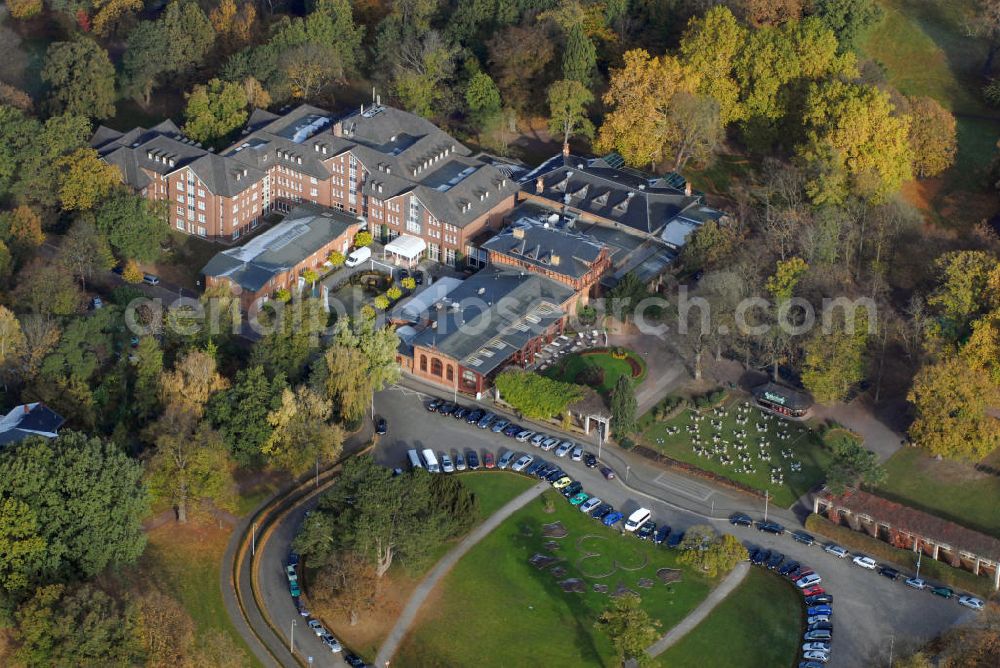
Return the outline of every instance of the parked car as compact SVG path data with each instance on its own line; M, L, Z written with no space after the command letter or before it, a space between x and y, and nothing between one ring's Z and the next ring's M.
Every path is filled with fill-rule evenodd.
M440 405L438 409L439 414L443 416L448 416L452 414L458 408L457 404L451 402L447 402Z
M810 660L817 661L822 663L826 663L830 657L829 653L823 652L812 651L808 652L804 652L803 657Z
M468 408L459 406L459 407L451 413L452 417L456 419L465 419L470 411Z
M833 543L829 543L823 548L825 552L832 554L840 558L845 558L849 556L849 552L843 547Z
M505 470L510 465L512 460L516 453L507 449L500 457L497 463L497 467L501 470Z
M497 416L495 414L487 412L478 420L477 424L478 428L482 429L486 429L490 424Z
M534 476L536 472L540 467L544 465L544 462L540 461L534 461L526 467L523 471L524 474L528 476Z
M823 579L817 574L813 573L805 576L796 581L795 584L799 589L806 589L819 584Z
M769 560L768 559L767 568L770 570L776 570L784 560L784 555L778 552L774 552Z
M379 435L385 435L387 432L387 422L384 418L380 417L376 419L375 428L375 433Z
M285 568L285 573L288 580L290 582L297 580L297 576L296 567L293 565L287 565Z
M807 606L810 606L824 604L828 604L832 603L833 599L832 595L828 594L822 594L820 595L807 597L803 600Z
M905 584L915 589L921 590L925 589L927 585L926 581L920 578L915 577L911 577L905 580Z
M670 534L670 535L667 541L667 548L677 548L682 541L685 535L683 531L678 532Z
M805 660L798 663L798 668L824 668L824 664L822 662Z
M321 622L315 619L311 619L307 624L310 629L319 637L327 634L326 629L322 626Z
M532 463L533 459L530 455L525 454L518 458L511 467L511 470L515 472L521 472Z
M602 503L594 510L590 513L591 517L598 520L602 520L605 516L614 511L614 507L606 503Z
M602 518L602 523L606 526L612 526L622 520L624 516L621 512L614 511L609 513Z
M804 597L808 597L822 594L826 593L825 589L821 586L813 586L811 587L807 587L801 590Z
M614 479L615 475L614 471L608 467L604 466L600 468L601 474L608 480Z
M550 469L550 473L546 476L545 480L551 483L554 483L564 477L567 477L564 471L558 467L555 466Z
M752 518L750 516L743 513L734 513L729 519L730 524L737 526L741 526L748 527L752 526L753 522Z
M289 581L289 587L290 595L294 598L301 597L301 592L298 581L297 579Z
M578 506L580 505L589 499L589 495L586 493L581 491L569 498L570 505L574 506Z
M583 446L577 445L572 449L571 454L571 459L574 461L582 461L583 457Z
M805 532L800 530L792 531L792 538L796 541L805 545L810 546L815 543L815 538L811 535Z
M530 430L522 430L515 436L515 440L519 442L523 443L527 441L536 433Z
M640 508L632 512L625 524L626 531L633 532L637 530L638 528L651 519L651 510L644 508Z
M103 301L100 296L95 296L91 301L91 306L93 310L98 310L104 307Z
M785 531L784 526L772 521L759 521L757 524L757 530L777 535L782 535Z
M965 595L967 596L961 596L958 601L959 604L974 610L978 611L983 609L984 603L981 599Z
M778 574L782 576L787 576L790 574L799 570L800 566L799 562L795 561L786 561L778 570Z
M520 425L512 424L508 424L502 431L503 435L510 438L514 437L523 430Z
M658 545L666 541L671 531L671 527L667 525L663 525L658 528L653 537L653 542Z
M806 641L825 640L832 640L832 632L829 630L816 630L816 631L805 632L803 639Z
M750 562L754 565L759 565L763 563L766 559L770 557L770 551L763 549L752 549L749 554Z
M591 468L595 468L597 465L597 460L596 456L590 453L586 453L584 457L584 463L586 467Z
M482 409L472 409L467 415L465 419L468 424L477 424L481 420L485 413Z
M807 616L824 615L828 616L832 614L832 607L828 604L821 604L819 605L811 606L807 608Z
M483 455L483 464L486 469L493 469L495 466L495 461L494 456L492 452L487 451Z
M563 475L552 483L553 487L558 490L566 487L572 483L572 479L567 476Z
M442 453L440 462L441 464L441 468L444 473L452 473L455 471L455 467L449 455Z
M885 565L881 565L878 570L879 574L894 581L900 577L900 572L896 569L892 567Z
M307 618L311 616L311 613L307 610L305 606L302 602L300 597L292 597L299 615Z
M833 628L832 622L828 621L826 622L818 622L814 624L807 625L806 631L826 630L832 632Z
M291 566L297 566L299 562L300 558L296 552L293 551L288 553L287 560L287 564Z
M436 412L438 408L444 401L438 398L437 398L433 398L425 404L425 407L428 412Z
M469 450L466 457L468 468L470 470L478 470L480 467L480 463L479 458L475 451Z
M466 471L466 462L461 452L457 452L454 459L455 467L456 471Z
M580 511L588 514L594 510L598 506L602 503L601 499L597 497L591 497L580 504L579 509Z
M149 285L154 286L159 285L160 279L156 276L148 273L143 275L143 282Z
M365 668L366 664L361 658L356 655L350 653L344 656L345 662L352 668Z
M546 434L538 432L530 438L531 444L536 447L540 447L543 442L549 438Z
M510 424L509 421L503 418L499 418L492 424L491 429L493 433L499 433L502 431Z
M356 267L360 265L371 258L371 249L368 247L362 247L354 250L347 256L344 262L344 266L348 268Z
M554 454L558 457L563 457L567 455L573 447L573 443L569 441L564 441L557 447Z
M342 646L336 639L336 638L328 633L320 638L326 646L334 653L338 653L342 651Z
M541 449L545 451L550 451L558 445L559 439L553 437L549 437L544 440L540 446Z
M954 591L947 587L943 586L939 586L931 589L931 593L944 598L949 599L954 596Z
M577 481L573 481L568 485L560 490L565 497L569 498L573 496L582 491L583 486L581 482Z
M858 554L852 559L852 563L860 567L870 570L875 570L877 567L877 562L870 557Z
M820 642L816 641L803 644L802 649L804 651L816 651L829 652L831 648L830 643L826 642Z
M535 475L540 479L545 479L552 470L552 465L548 463L543 463L541 467L535 471Z
M657 528L656 522L648 521L640 526L635 535L642 540L649 540L654 534Z

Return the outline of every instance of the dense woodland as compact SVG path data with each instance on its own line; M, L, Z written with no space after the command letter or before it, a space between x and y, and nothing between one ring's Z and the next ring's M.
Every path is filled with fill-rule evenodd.
M732 224L703 226L685 249L675 275L679 284L699 275L696 291L712 304L712 328L670 338L699 379L708 360L726 357L804 385L820 402L842 401L862 389L903 422L915 444L942 456L977 461L1000 445L1000 428L990 412L1000 398L1000 245L992 228L972 222L957 231L940 229L899 193L906 183L939 175L956 159L956 119L937 100L898 93L875 65L857 56L857 41L883 14L876 0L461 0L319 0L303 3L175 0L8 0L0 40L14 46L0 70L0 370L4 411L21 402L43 401L68 419L63 434L52 445L29 442L5 448L0 459L0 601L18 664L44 666L81 659L84 646L93 662L218 665L240 660L224 638L196 639L181 607L156 589L126 592L114 574L143 553L142 518L172 507L181 523L205 499L224 509L235 503L234 471L270 469L297 475L338 457L346 434L361 421L374 391L395 380L395 334L366 322L339 322L329 343L317 342L327 316L309 299L302 304L304 328L287 323L251 347L228 332L178 334L189 312L139 312L152 334L134 339L124 326L125 305L140 292L128 286L105 292L106 306L83 317L95 284L116 264L130 284L159 259L169 233L162 210L126 189L86 143L98 122L126 128L172 116L191 138L220 147L236 134L254 107L275 109L303 101L338 110L370 99L373 86L383 100L427 117L474 146L534 162L568 142L580 153L619 152L631 166L658 171L704 169L721 155L743 155L752 166L713 202L731 212ZM775 326L780 317L803 325L806 303L819 313L825 298L873 299L877 315L862 310L853 330L842 317L795 335ZM970 22L987 45L982 96L1000 98L990 76L1000 40L1000 1L982 0ZM379 574L386 556L353 534L327 568ZM751 316L764 333L743 333L734 325L740 300L755 295L770 301ZM425 541L450 535L461 527L439 526L437 534L416 536L400 553L418 559ZM427 494L466 504L462 491L429 488ZM223 323L235 306L225 295L209 295L222 304ZM66 505L74 489L92 490L78 506ZM342 500L330 498L328 511L342 511Z

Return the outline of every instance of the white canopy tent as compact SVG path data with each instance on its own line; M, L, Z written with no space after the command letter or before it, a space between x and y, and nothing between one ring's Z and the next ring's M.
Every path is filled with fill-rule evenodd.
M385 259L387 254L393 255L392 260L398 264L404 264L409 267L413 265L420 257L427 247L426 242L421 238L410 235L402 235L397 237L384 246L383 253L383 259Z

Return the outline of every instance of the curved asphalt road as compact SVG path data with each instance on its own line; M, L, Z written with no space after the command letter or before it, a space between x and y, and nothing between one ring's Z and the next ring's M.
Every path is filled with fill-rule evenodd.
M655 467L652 463L617 448L604 447L600 459L619 473L616 480L607 481L597 472L567 458L559 462L572 477L581 481L586 491L602 498L626 514L641 506L651 509L655 522L670 524L676 531L697 524L710 524L722 532L732 532L746 543L778 551L815 569L824 579L823 585L834 596L838 621L830 667L869 665L888 653L889 644L922 643L959 621L976 614L950 602L860 569L815 547L800 545L786 536L775 536L729 526L726 518L735 510L761 517L764 504L755 498ZM430 447L438 451L490 450L498 455L509 447L555 462L554 455L447 417L427 414L422 405L427 395L416 389L396 386L376 395L376 412L387 419L390 430L375 449L375 458L387 466L406 467L406 449ZM296 654L313 657L315 666L343 665L319 640L307 632L304 618L296 615L282 569L289 546L309 504L303 503L280 522L265 546L258 545L259 583L263 606L288 642L294 620ZM772 505L767 516L791 528L800 528L805 509L775 509ZM597 454L597 445L587 443L587 449Z

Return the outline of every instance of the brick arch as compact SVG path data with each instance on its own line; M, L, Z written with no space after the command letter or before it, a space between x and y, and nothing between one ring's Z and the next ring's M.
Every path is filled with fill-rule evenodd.
M427 372L427 356L423 354L420 354L419 368L421 372Z
M450 363L446 368L446 381L454 381L454 368Z
M435 357L431 358L430 373L436 376L442 376L443 372L443 364L439 358Z

